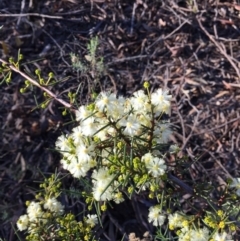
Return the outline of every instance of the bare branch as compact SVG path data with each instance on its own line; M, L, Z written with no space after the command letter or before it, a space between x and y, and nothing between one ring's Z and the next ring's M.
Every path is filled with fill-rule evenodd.
M67 108L73 111L76 111L76 109L69 103L59 98L47 88L41 85L36 81L28 76L28 75L24 73L14 66L1 59L0 58L0 62L1 62L6 65L13 71L19 74L30 82L35 86L41 89L47 93L47 94L60 103Z
M220 45L214 38L211 34L209 34L205 28L203 26L201 22L200 17L198 17L197 20L199 25L202 30L215 45L219 50L222 55L226 58L235 70L238 76L238 83L240 83L240 73L239 69L236 65L232 59L233 58L229 56L223 49Z

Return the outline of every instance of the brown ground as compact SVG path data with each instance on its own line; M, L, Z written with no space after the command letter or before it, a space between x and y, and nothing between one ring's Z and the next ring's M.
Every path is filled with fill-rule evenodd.
M199 160L192 167L192 178L195 182L201 181L202 173L206 173L209 179L220 180L231 176L239 177L240 153L239 149L240 141L239 123L240 117L240 28L240 1L195 0L191 1L109 0L55 0L28 1L0 0L0 25L4 25L0 32L0 57L7 60L11 56L16 58L19 48L24 57L22 70L31 74L37 67L45 77L51 70L60 82L50 90L66 101L68 91L78 91L77 102L82 103L88 101L92 90L99 91L109 89L126 96L141 88L144 80L149 80L154 88L160 87L169 88L173 98L171 118L174 132L172 140L180 145L184 153L188 154L190 160ZM53 100L46 109L36 108L37 104L43 101L42 91L36 88L23 94L19 94L19 89L24 86L23 78L14 73L11 84L2 83L0 90L0 131L1 135L0 156L0 213L0 237L7 241L17 241L13 226L18 218L24 211L24 201L34 198L34 188L38 187L36 180L42 180L41 172L45 174L54 171L58 165L60 157L53 149L57 136L70 130L72 125L62 125L71 120L71 116L62 117L63 107ZM86 62L84 57L87 53L86 47L93 36L98 36L100 44L97 55L104 57L105 71L97 79L94 71L83 73L77 71L72 67L70 53L74 53ZM108 223L105 231L113 241L116 233L136 231L136 223L141 233L146 228L136 216L136 206L128 213L121 215L115 212L108 214ZM125 203L123 209L128 209Z

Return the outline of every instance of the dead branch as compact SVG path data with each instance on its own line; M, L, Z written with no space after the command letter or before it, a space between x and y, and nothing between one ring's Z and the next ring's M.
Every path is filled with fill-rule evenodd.
M0 13L0 17L27 17L32 16L45 18L54 19L65 19L69 21L69 20L72 21L83 20L80 18L73 18L67 19L62 16L53 15L49 15L37 13L27 13L11 14L4 14Z
M215 45L219 50L222 55L227 59L232 66L236 72L238 76L238 83L240 83L240 73L238 68L235 63L234 63L232 59L223 49L220 45L214 38L211 34L208 33L208 32L203 26L201 22L200 15L198 18L197 16L197 20L199 25L202 30Z
M65 101L59 98L47 88L41 85L36 81L30 77L26 74L24 73L14 66L1 59L0 58L0 62L1 62L6 65L13 71L19 74L26 79L35 86L43 90L44 91L51 97L60 103L67 108L73 111L76 111L74 107L72 105Z

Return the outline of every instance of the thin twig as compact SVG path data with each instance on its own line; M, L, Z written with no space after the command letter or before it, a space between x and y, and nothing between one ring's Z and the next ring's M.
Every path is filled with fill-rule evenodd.
M41 85L36 81L28 76L28 75L24 73L14 66L1 59L0 58L0 62L1 62L9 67L10 69L19 74L30 82L35 86L43 90L44 91L51 97L60 103L67 108L73 111L76 111L74 107L72 105L65 101L59 98L53 93L48 89L45 87Z
M226 58L235 70L238 76L238 83L240 83L240 72L238 68L235 63L234 63L232 59L223 49L220 45L214 38L211 34L208 33L208 32L203 26L201 22L200 17L197 17L197 20L199 25L202 30L215 45L219 50L222 55Z
M115 59L111 61L108 65L110 65L114 63L121 62L129 61L137 59L146 58L149 56L147 55L139 55L137 56L127 57L119 59Z
M118 230L119 231L120 231L122 235L125 235L125 232L121 225L120 225L116 219L114 219L114 218L111 213L112 212L107 211L107 214L112 223L113 223Z
M195 116L193 126L191 127L191 131L189 135L187 136L189 137L186 137L184 142L181 148L182 151L186 146L187 143L192 136L196 126L197 126L198 123L199 125L199 116L201 113L202 112L198 110L191 102L189 98L187 100L190 106L197 112L197 116Z
M221 163L215 156L216 155L212 154L209 150L207 152L215 161L219 166L225 173L228 178L233 179L232 175L231 175ZM226 186L226 183L225 184Z
M162 36L157 39L154 43L150 45L147 49L148 50L152 47L157 43L160 41L162 41L168 39L170 37L180 29L183 28L181 27L187 23L190 23L188 22L190 21L186 20L181 24L174 30L169 34L167 36L163 37Z
M210 132L218 129L225 126L230 123L232 123L236 121L240 120L240 117L236 117L238 118L235 118L225 123L210 129L206 130L202 131L204 132L195 133L197 134L192 134L192 136L195 136L202 135L207 132L209 133Z
M179 117L182 129L182 138L183 138L182 142L185 143L186 141L186 135L184 123L182 116L180 113L178 103L176 98L175 97L176 107L177 107L176 110L178 117Z
M21 5L21 13L22 13L25 7L25 2L26 4L25 0L22 0ZM21 21L21 17L20 16L17 22L17 25L18 27Z
M135 15L135 11L137 7L137 3L134 3L133 6L132 16L131 20L131 24L130 35L132 35L133 31L134 19Z
M182 188L189 194L193 195L194 193L194 192L193 188L192 188L181 180L175 176L170 173L168 173L168 178L176 184Z
M17 14L0 14L0 17L22 17L33 16L46 18L57 19L63 19L63 16L55 16L43 14L37 13L21 13Z
M25 17L32 16L45 18L54 19L62 19L70 21L76 21L78 20L82 21L82 18L69 18L69 19L62 16L53 15L49 15L37 13L26 13L10 14L4 14L0 13L0 17Z

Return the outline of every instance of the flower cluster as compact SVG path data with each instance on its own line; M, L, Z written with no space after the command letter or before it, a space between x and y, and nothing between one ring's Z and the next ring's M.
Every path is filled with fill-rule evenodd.
M112 180L113 182L114 175L108 173L110 172L105 168L100 168L98 171L94 170L92 175L93 189L93 194L96 201L103 201L110 200L113 198L113 194L114 190L113 185L111 185Z
M17 224L18 230L22 231L26 230L28 235L26 237L26 241L53 240L74 240L78 241L82 240L86 241L93 240L93 229L98 222L97 215L93 214L93 215L88 214L88 215L83 217L81 222L76 221L74 215L70 213L64 215L64 207L57 199L60 193L60 188L61 184L57 175L53 175L50 177L45 179L43 183L39 185L43 190L36 195L36 199L41 201L37 201L27 202L27 212L18 219Z
M101 210L106 211L108 201L112 201L118 204L124 201L126 197L131 198L133 194L148 194L149 199L155 199L147 204L149 208L148 222L159 228L157 235L162 238L161 230L167 230L175 235L179 241L209 241L232 240L228 232L236 231L236 226L232 221L232 215L237 215L239 209L231 207L230 198L235 200L240 194L240 178L234 178L217 200L217 207L211 199L208 204L213 207L213 211L203 210L197 214L191 208L188 215L178 212L172 213L168 210L175 209L180 204L179 200L181 188L192 194L196 200L199 194L198 185L193 191L184 181L184 175L181 176L181 171L184 166L184 157L177 163L175 154L179 153L179 148L175 145L171 145L168 150L171 156L166 163L166 149L171 132L169 123L162 120L162 115L170 113L170 103L171 95L160 89L151 94L146 86L148 95L142 90L135 92L131 98L118 97L112 93L100 93L93 103L86 106L80 106L76 112L76 118L79 123L70 134L60 136L56 142L56 146L63 156L61 161L63 168L70 172L72 176L79 179L82 184L81 194L85 199L88 209L92 210L93 204L100 215L100 210L97 202L102 203ZM39 187L45 189L46 195L35 197L41 201L28 203L27 213L19 218L17 225L20 231L27 230L29 234L27 241L37 241L40 233L44 236L52 239L69 240L90 240L92 236L91 231L98 221L97 215L86 215L80 222L76 221L73 214L63 215L63 205L55 199L61 194L59 190L60 184L54 176ZM232 188L236 190L236 194L230 196L227 191ZM203 202L207 197L201 194ZM177 173L182 179L177 178Z
M168 215L168 221L169 229L172 230L177 230L178 240L181 241L219 241L226 240L231 241L231 235L228 234L220 228L220 233L215 227L215 232L211 235L211 230L206 227L201 228L197 227L198 225L199 224L194 224L194 217L182 215L176 212L175 213Z
M209 234L209 230L206 228L198 228L200 229L189 228L185 227L187 228L182 228L179 232L179 241L208 241L210 236Z
M58 202L54 201L54 203L48 203L47 206L50 204L49 209L52 209L52 204L53 206L58 205L59 209L57 214L55 206L54 208L54 216L49 215L49 213L43 211L40 204L35 202L31 202L27 210L27 214L20 216L17 222L17 226L20 231L27 230L28 234L26 240L32 241L47 240L65 240L88 241L93 240L92 229L97 225L98 221L97 215L92 215L88 214L83 220L84 221L76 222L74 214L61 215L63 214L62 205ZM33 210L36 208L36 211Z
M80 106L76 114L76 119L81 123L73 129L72 133L66 136L62 135L56 142L56 146L61 152L63 156L61 161L63 168L67 170L76 178L81 178L88 177L87 173L92 173L91 180L92 184L92 195L95 201L107 201L112 200L118 203L123 202L123 189L133 183L127 192L131 193L135 187L142 188L150 187L152 178L154 183L158 183L167 170L167 166L163 156L159 149L161 145L168 142L171 132L168 123L160 120L163 113L169 114L170 108L170 103L171 95L166 91L160 89L151 94L145 94L143 90L136 91L131 98L118 97L112 93L100 93L93 104L86 106Z
M154 227L155 226L159 226L163 225L164 222L166 218L165 214L164 216L161 211L162 211L160 206L156 205L158 206L153 206L149 208L149 212L148 219L149 222L153 222Z
M64 210L64 208L62 204L54 198L50 198L42 205L41 206L40 202L32 202L28 203L27 212L27 214L20 216L20 217L17 222L18 229L21 231L26 230L33 232L39 224L45 224L50 216L53 217L58 217L58 216L63 214Z

